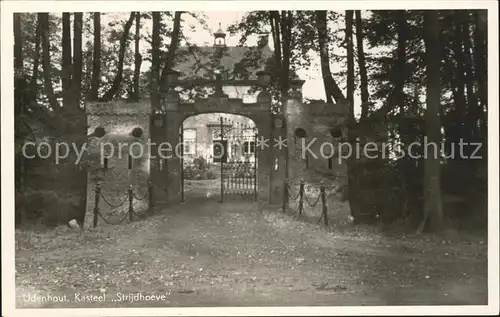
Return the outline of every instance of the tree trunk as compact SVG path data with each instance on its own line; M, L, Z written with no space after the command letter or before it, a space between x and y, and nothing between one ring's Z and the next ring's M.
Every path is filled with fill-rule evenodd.
M72 107L77 110L81 109L80 108L81 94L82 70L82 39L83 13L77 11L74 15L74 37L73 48L74 52L73 57L73 78L72 76L73 103Z
M98 94L100 83L101 61L101 12L95 12L93 18L94 30L93 53L92 75L91 82L91 86L89 92L88 101L97 101L99 98Z
M140 96L139 95L140 70L142 62L142 57L139 50L140 38L140 20L141 16L139 12L136 12L135 27L136 25L135 32L135 56L134 54L135 60L134 62L135 66L134 70L133 89L133 93L132 100L138 101Z
M37 84L39 70L40 54L41 27L41 25L39 21L38 20L36 26L35 43L34 60L33 65L32 76L30 80L30 85L29 92L30 98L29 102L36 102L37 96L37 92L38 82Z
M406 58L406 47L408 34L408 30L406 16L406 11L401 10L396 11L397 17L397 32L398 36L397 53L397 58L395 66L393 70L394 95L394 105L399 107L399 111L402 116L405 112L405 98L404 89L405 83L408 77L407 75Z
M488 58L487 53L487 10L476 10L474 13L474 22L475 26L474 39L474 46L475 52L474 56L475 62L475 74L477 82L478 108L478 112L481 122L481 126L480 130L481 138L487 138L487 117L486 113L487 109L487 73L488 75L487 62Z
M160 109L160 104L159 85L158 85L160 69L160 53L161 39L160 35L161 21L161 17L160 12L152 12L152 52L151 75L151 90L152 108L156 110Z
M120 40L120 46L118 64L117 69L117 73L114 79L110 88L104 95L101 100L105 102L112 100L118 92L123 78L123 69L126 49L127 47L129 35L130 30L134 21L135 15L133 11L129 18L124 27L123 35Z
M471 51L472 49L469 20L470 18L469 11L463 12L462 37L462 41L464 45L464 61L466 74L464 78L467 91L466 93L467 101L467 108L464 125L464 129L465 135L463 136L466 142L473 142L473 139L477 133L477 122L479 118L477 110L478 109L476 96L474 92L474 81L475 77L472 69L473 60Z
M60 105L59 105L54 92L52 84L52 78L50 52L49 22L49 13L38 13L38 17L41 24L42 36L42 55L43 73L45 92L49 101L51 108L56 111L60 110Z
M166 83L166 77L168 72L173 68L175 59L175 53L179 43L180 32L180 28L181 16L183 12L179 11L175 13L174 20L174 24L171 37L171 40L164 67L161 74L160 85L160 92L165 87Z
M356 25L356 38L357 46L358 64L360 75L360 81L361 99L362 103L361 108L361 119L365 119L368 115L369 109L369 101L368 80L366 64L363 43L363 29L361 15L361 11L356 9L355 13Z
M21 117L24 113L26 80L23 64L23 46L21 13L14 13L14 71L14 92L15 126L16 142L24 142L25 135L20 130L23 118ZM24 194L25 168L25 156L16 151L15 160L15 188L16 192L15 221L16 225L21 225L24 221L25 215L24 211L22 194Z
M291 48L293 15L291 11L269 11L269 22L271 27L271 31L273 39L275 64L275 74L278 85L281 100L284 106L289 95L290 82L290 70Z
M19 115L24 113L24 101L26 81L24 66L23 45L21 13L15 13L14 16L14 68L15 72L14 81L15 108L15 115Z
M87 118L84 110L80 108L81 94L83 57L82 48L83 22L83 12L74 12L73 37L73 61L71 84L71 103L69 107L65 107L63 117L66 121L64 125L64 133L61 138L76 145L76 148L81 149L86 140L87 128ZM70 158L70 160L66 166L67 173L71 173L72 182L71 186L77 192L74 194L80 197L79 206L79 221L82 222L86 209L87 180L86 182L87 171L84 164L80 165L76 165L76 154L73 149Z
M349 111L348 114L348 140L351 145L355 144L357 135L356 130L356 120L354 114L354 59L353 36L353 10L346 10L345 21L346 28L345 33L345 41L347 48L347 85L346 98L348 102ZM356 165L356 158L354 155L350 155L347 159L348 187L348 198L352 217L357 221L360 221L361 209L358 181L358 168Z
M334 99L337 103L345 100L346 99L344 95L339 87L333 78L330 68L329 49L328 47L329 39L327 28L327 11L316 11L316 25L318 33L318 39L319 43L320 55L321 70L324 84L325 88L325 92L327 96L327 102L332 103Z
M346 10L346 21L345 40L347 47L347 91L346 96L349 103L349 119L354 122L354 61L353 38L353 10Z
M430 10L424 12L424 35L426 54L426 101L427 105L425 117L426 135L429 141L439 145L441 141L439 109L440 110L441 87L440 82L440 59L439 38L440 28L438 18L438 12ZM420 234L425 228L427 221L429 221L429 228L434 231L441 229L443 224L443 217L441 197L440 172L441 166L439 154L429 153L425 159L424 164L424 215L417 231Z
M271 30L273 39L274 51L274 56L276 65L277 75L281 74L282 59L281 42L282 42L281 35L281 30L279 20L279 11L270 11L270 18ZM281 80L280 85L281 87Z
M63 107L71 107L70 102L71 104L72 91L71 91L72 59L71 32L71 27L70 22L71 14L65 11L62 15L62 69L61 76L63 95Z
M281 60L282 61L281 68L280 83L281 81L281 95L284 100L288 99L290 70L290 62L291 54L290 50L291 44L292 13L289 11L282 11L281 14L280 24L281 34L282 43L281 44L282 49Z
M463 135L463 131L462 124L465 120L466 105L465 88L465 77L464 75L465 71L464 58L463 39L461 35L461 26L459 20L459 13L455 13L454 29L455 33L454 49L456 65L455 80L454 79L456 94L454 95L456 106L453 115L453 120L450 138L449 141L453 144L458 144L459 140Z
M395 11L396 17L397 43L396 60L392 70L392 83L394 87L392 98L388 98L388 103L391 104L390 109L398 108L398 123L397 127L402 146L409 146L415 139L411 132L411 122L406 115L407 111L406 95L404 89L410 76L408 72L407 61L407 48L409 33L409 29L407 19L407 13L404 9ZM409 194L417 190L414 186L414 178L416 174L416 168L415 161L408 156L404 156L399 162L401 170L400 177L400 186L403 192L409 195L400 198L410 205L414 195ZM406 214L408 210L402 210Z

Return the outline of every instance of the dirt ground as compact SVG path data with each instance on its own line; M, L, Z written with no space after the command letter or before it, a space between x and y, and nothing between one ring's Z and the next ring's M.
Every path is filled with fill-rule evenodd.
M118 307L246 306L379 305L487 305L487 243L483 238L474 236L389 236L372 228L353 227L346 224L333 223L327 228L315 222L297 218L293 215L261 207L253 202L238 201L219 203L214 199L202 200L202 194L198 197L176 207L158 209L153 217L117 226L107 226L100 224L98 228L82 232L61 229L41 232L16 231L16 295L18 308L53 307L73 308ZM45 301L36 295L51 297Z

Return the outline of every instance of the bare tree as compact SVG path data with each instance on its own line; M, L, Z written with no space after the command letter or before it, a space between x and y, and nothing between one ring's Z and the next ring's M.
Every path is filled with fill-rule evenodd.
M133 11L129 17L129 18L125 24L122 36L120 40L120 46L118 64L117 69L117 73L109 89L103 96L101 99L103 101L111 101L119 91L120 87L123 77L123 71L125 55L126 50L128 42L129 34L131 28L134 21L135 15Z
M136 12L135 21L135 41L134 70L133 87L132 92L133 92L132 96L132 100L138 101L139 97L139 90L140 70L142 62L142 56L139 51L140 41L140 21L141 17L140 12Z
M93 16L94 31L93 52L92 76L88 100L90 101L94 101L98 100L98 94L100 82L101 62L101 12L95 12Z
M160 53L161 39L160 34L161 20L161 16L160 12L152 12L152 24L153 22L152 31L152 52L151 75L151 89L152 109L160 109L160 100L158 83L160 70Z
M63 95L63 107L70 107L72 93L71 92L72 61L71 30L71 14L65 11L62 15L62 70L61 74Z
M438 12L432 10L424 11L424 36L426 52L426 101L427 105L425 117L426 127L426 135L428 139L428 143L440 144L441 140L440 121L439 113L441 93L440 72L440 57L439 39L440 27L438 19ZM440 154L436 145L436 153L429 153L425 159L424 168L424 216L417 230L418 234L423 231L429 220L430 230L439 230L442 226L443 220L443 216L441 196L441 186L440 177L441 169Z
M329 46L328 48L329 39L327 25L327 11L316 11L316 25L318 33L318 37L320 53L320 58L321 68L327 101L328 103L332 103L334 99L337 102L345 101L346 98L342 92L340 88L334 79L331 73L330 67Z
M354 76L355 78L354 69L354 59L353 36L353 10L346 10L346 18L345 42L347 46L347 89L348 115L348 141L352 144L356 141L356 127L357 123L354 114ZM358 176L356 164L356 157L352 155L347 159L348 183L349 190L348 193L348 198L352 216L357 219L361 212L361 207L359 203L359 195Z
M37 83L39 70L40 54L40 50L41 30L41 26L39 21L37 21L35 35L35 46L33 66L32 75L30 81L30 86L29 90L30 96L30 102L32 101L36 101L37 95L37 87L38 87Z
M77 11L74 15L74 22L73 55L73 70L72 85L73 105L72 105L74 109L80 109L81 92L82 72L82 39L83 13Z
M38 18L41 25L42 41L42 55L43 73L45 92L49 101L50 106L54 110L59 110L60 106L57 100L53 89L52 82L51 60L50 55L50 49L49 26L49 13L38 13Z
M361 99L362 103L361 108L361 119L368 117L369 105L368 79L367 72L366 63L364 50L363 43L363 30L361 14L361 10L356 10L355 13L356 37L358 64L360 76L360 81Z
M180 32L181 16L183 12L177 11L174 16L174 22L173 29L171 35L171 40L165 63L161 75L160 83L159 88L161 92L165 86L167 73L173 68L176 50L178 46L179 42Z

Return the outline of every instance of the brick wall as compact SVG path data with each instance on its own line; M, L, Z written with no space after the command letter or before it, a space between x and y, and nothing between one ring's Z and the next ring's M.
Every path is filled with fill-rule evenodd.
M88 160L89 166L87 180L88 184L87 195L87 215L85 219L85 226L92 226L95 192L95 186L99 183L104 196L112 204L119 204L125 196L130 185L137 196L141 198L147 195L148 184L150 172L150 156L148 143L150 138L150 124L149 105L147 101L137 103L127 103L119 102L103 104L92 104L87 107L89 131L89 135L98 127L105 128L106 134L101 138L90 138L89 143ZM118 208L109 207L102 199L99 205L101 214L115 221L120 218L128 209L128 201L122 206ZM134 205L137 212L143 212L148 209L147 198L143 201L134 201ZM139 137L132 135L133 129L141 129L143 134ZM103 220L99 219L99 225L104 225Z

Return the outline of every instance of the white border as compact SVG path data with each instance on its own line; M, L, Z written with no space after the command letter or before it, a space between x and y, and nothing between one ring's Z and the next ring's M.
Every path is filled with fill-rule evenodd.
M284 9L324 9L335 10L358 9L488 9L488 98L490 107L488 112L489 132L488 130L489 154L488 203L489 209L488 220L488 284L489 306L378 306L336 307L230 307L208 308L135 308L81 309L15 309L15 296L2 297L3 309L2 315L7 316L100 316L163 316L167 315L186 316L220 316L231 315L240 316L271 315L275 316L290 315L421 315L426 314L439 315L466 314L475 315L499 314L499 200L498 165L499 159L498 146L498 90L498 41L498 3L493 1L307 1L231 1L231 11L238 11ZM221 11L217 8L228 7L228 1L1 1L1 101L1 136L2 214L2 294L14 295L15 291L14 256L14 167L13 75L13 12L88 12L161 11L188 10L193 7L198 11Z

